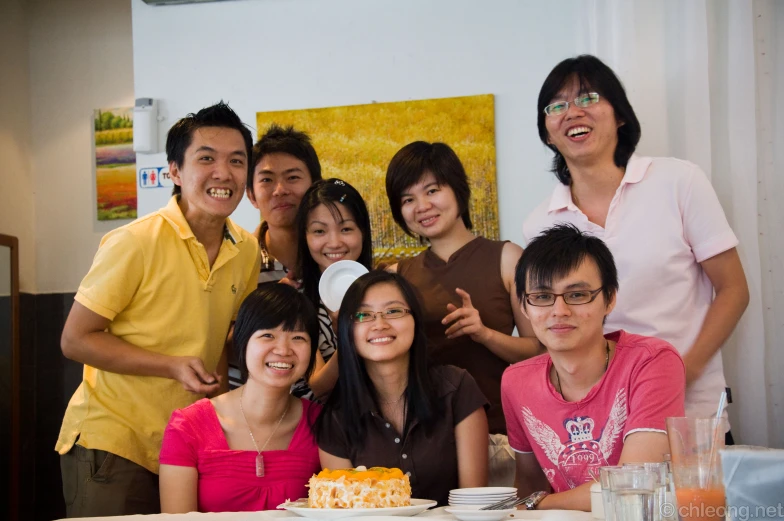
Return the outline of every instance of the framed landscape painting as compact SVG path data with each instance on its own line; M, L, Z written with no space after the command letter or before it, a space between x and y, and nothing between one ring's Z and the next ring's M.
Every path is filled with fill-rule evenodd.
M133 149L133 107L119 108L97 109L94 113L96 191L97 217L99 221L122 219L136 219L137 213L136 157Z

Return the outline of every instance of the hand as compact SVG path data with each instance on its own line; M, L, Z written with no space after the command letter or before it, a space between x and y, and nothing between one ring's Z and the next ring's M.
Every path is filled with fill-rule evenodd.
M174 361L171 368L172 378L180 382L185 390L191 392L199 394L208 394L216 392L220 386L221 379L217 372L211 373L207 372L201 359L197 357L184 356L186 357L173 357Z
M456 293L462 298L462 307L458 308L451 303L446 306L449 313L442 321L442 325L451 324L445 331L445 336L449 339L453 339L463 335L470 335L471 339L482 344L486 336L488 328L483 325L478 310L473 307L469 294L460 288L456 288Z

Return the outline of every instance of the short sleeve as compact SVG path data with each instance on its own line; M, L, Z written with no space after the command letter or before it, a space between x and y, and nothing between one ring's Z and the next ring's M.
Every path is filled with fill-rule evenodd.
M634 431L648 431L652 430L666 432L666 417L685 416L684 402L685 398L685 370L683 362L679 354L668 344L662 342L664 347L657 350L650 360L640 366L631 376L631 386L628 407L629 411L624 433L624 438Z
M80 284L75 300L102 317L112 320L131 302L144 276L144 254L137 238L126 228L120 228L107 234L102 240L89 271Z
M514 386L514 380L510 372L514 368L509 368L503 373L501 384L501 396L502 406L506 423L508 440L511 448L517 452L529 453L534 451L523 429L521 408L518 402L516 394L520 392L519 386Z
M453 419L454 425L458 424L478 409L483 407L487 408L489 403L479 388L473 377L465 370L459 370L455 369L460 372L456 390L452 396L452 401Z
M159 460L161 464L191 467L197 467L198 459L197 442L188 419L181 410L175 410L172 415L164 433Z
M346 436L338 412L332 409L325 418L323 418L317 434L317 444L320 449L336 457L352 460Z
M705 173L695 165L690 165L692 169L690 177L690 184L681 203L685 239L691 247L696 261L699 263L721 253L737 246L739 241L730 227L717 196Z

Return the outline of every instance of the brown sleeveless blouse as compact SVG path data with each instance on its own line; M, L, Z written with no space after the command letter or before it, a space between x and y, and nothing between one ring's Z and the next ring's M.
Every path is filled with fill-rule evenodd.
M419 291L425 317L425 324L431 362L438 364L450 364L465 369L471 374L490 403L488 414L490 433L507 433L500 398L500 385L502 373L510 365L480 343L474 342L468 334L449 341L444 334L447 327L440 322L447 314L447 304L451 303L460 308L462 301L454 289L459 287L470 294L473 306L478 310L484 325L507 335L511 335L515 326L509 295L501 275L501 255L505 242L478 237L456 251L446 263L429 249L413 258L400 261L396 270Z

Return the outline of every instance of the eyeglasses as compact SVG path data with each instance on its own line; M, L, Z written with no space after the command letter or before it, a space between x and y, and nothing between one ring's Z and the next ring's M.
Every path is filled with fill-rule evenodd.
M371 311L363 311L357 312L352 315L352 318L355 323L366 323L375 321L378 316L386 320L398 319L410 314L412 310L404 308L391 308L386 310L377 312Z
M570 101L558 101L548 105L544 109L544 113L548 116L556 116L564 114L569 109ZM573 104L578 107L585 108L591 105L599 102L600 98L599 94L595 92L591 92L582 95L574 99Z
M569 305L580 305L587 304L594 301L598 295L603 289L603 287L593 290L584 290L572 291L565 293L559 294L547 292L527 293L524 295L527 303L536 307L546 307L554 305L558 297L562 297L565 303Z

